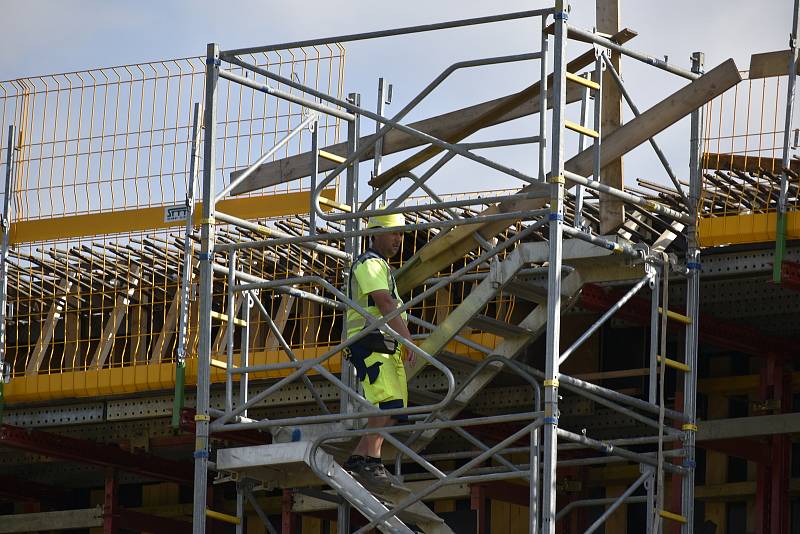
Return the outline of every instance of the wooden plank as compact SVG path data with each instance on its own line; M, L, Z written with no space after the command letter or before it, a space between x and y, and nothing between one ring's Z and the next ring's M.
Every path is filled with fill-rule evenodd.
M249 344L250 350L264 350L269 329L261 314L261 312L255 304L250 308L249 315L249 321L250 325L249 336ZM259 298L257 295L253 298Z
M165 359L167 348L171 343L172 338L175 334L177 330L179 309L180 305L180 289L178 288L175 292L169 306L164 319L163 325L152 351L150 358L150 363L159 363Z
M131 353L135 361L147 362L147 345L149 326L149 314L148 310L150 298L147 292L140 291L139 302L130 313L131 321L130 325L131 347Z
M317 345L317 340L320 324L321 305L319 303L302 299L300 305L299 322L303 345L307 348Z
M517 93L412 123L407 126L441 139L456 142L481 129L539 112L539 84L537 83ZM240 194L297 179L307 176L311 167L312 157L309 152L264 164L243 183L233 190L233 194ZM387 155L428 144L415 137L393 129L384 136L383 153ZM388 180L404 170L410 169L440 152L439 148L424 150L410 159L382 174L377 181L369 182L374 186ZM569 62L568 69L575 73L594 62L594 52L590 51ZM326 147L325 151L341 156L346 156L346 142ZM581 99L582 90L571 83L572 89L568 89L568 101L575 102ZM637 34L631 30L627 30L613 37L618 43L625 43ZM319 162L319 172L331 171L337 164L322 158ZM359 145L371 142L374 134L359 139ZM240 170L231 174L232 181L244 171ZM361 161L371 160L373 154L368 152Z
M622 125L622 108L621 93L610 71L606 70L602 77L601 118L601 130L603 138L611 134ZM613 234L625 221L625 207L622 201L601 192L599 201L600 221L600 233L604 235ZM620 9L619 0L596 0L596 27L599 32L610 34L616 34L620 29ZM601 168L599 182L619 189L624 189L623 161L621 156ZM611 50L609 59L614 68L620 73L620 54Z
M295 303L296 297L284 293L281 297L277 312L273 319L279 331L283 333L290 316ZM277 337L270 331L266 339L266 351L275 350L279 347L279 343Z
M218 354L225 352L227 350L228 336L227 338L228 325L226 320L223 320L212 345L211 355ZM234 299L234 318L238 318L241 307L244 301L242 293L237 293ZM226 303L225 313L225 317L227 320L227 305Z
M55 298L42 325L39 337L26 367L25 375L32 375L37 374L46 355L57 325L66 304L66 299L67 293L72 289L72 282L68 279L63 279L59 284L59 291L64 293Z
M680 89L606 137L603 142L601 154L601 167L638 146L739 82L742 78L734 61L729 59L699 78ZM453 228L423 248L403 266L397 274L398 291L404 294L421 284L424 280L450 265L478 246L473 236L474 231L480 231L484 237L490 237L504 230L510 224L502 221ZM546 202L543 198L514 202L506 202L486 209L480 214L485 215L521 209L533 210L542 208ZM582 175L591 175L593 164L593 150L589 147L566 162L565 167L572 172ZM535 184L522 189L527 192L543 186Z
M761 157L752 155L748 156L740 154L705 152L702 159L704 169L737 170L755 174L759 174L763 170L774 174L781 173L782 159L778 158ZM793 159L789 161L791 170L800 172L800 160Z
M12 533L31 532L99 527L103 527L103 512L101 506L92 508L73 510L31 513L23 514L3 515L0 521L0 533Z
M789 65L791 58L791 54L789 50L781 50L777 51L754 54L751 57L748 76L750 80L770 77L783 76L788 76ZM800 66L800 59L797 64Z
M435 296L435 308L434 306L435 313L434 324L440 323L446 319L451 310L451 295L450 286L446 286L436 291Z
M65 329L64 340L63 366L64 370L70 370L81 364L78 360L79 347L80 343L80 315L75 311L70 309L64 312Z
M91 362L91 367L102 368L105 364L109 354L113 346L116 335L127 313L131 298L135 292L139 282L139 277L140 267L135 265L130 268L130 275L128 281L128 287L125 292L117 295L114 306L104 327L100 341Z

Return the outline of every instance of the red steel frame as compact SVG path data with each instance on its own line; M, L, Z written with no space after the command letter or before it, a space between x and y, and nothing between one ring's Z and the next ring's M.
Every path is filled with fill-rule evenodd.
M698 445L757 462L756 512L757 532L761 534L789 534L790 507L789 496L791 441L789 435L771 435L768 447L753 439L722 440L698 443ZM765 364L761 371L759 398L763 401L771 400L778 401L779 413L790 413L792 407L791 374L786 370L785 363L795 349L789 340L763 334L756 329L716 319L706 315L699 315L699 340L721 347L765 359ZM606 291L598 285L588 284L582 289L581 306L594 311L605 311L618 301L623 293L617 290ZM650 303L645 299L634 297L616 315L637 324L644 324L648 321ZM787 265L784 261L784 272L788 274L785 283L786 287L800 288L800 264ZM671 488L671 501L673 509L679 509L681 504L681 485L677 477L673 477ZM675 406L682 406L681 391L676 393ZM676 533L680 532L678 524L670 530Z

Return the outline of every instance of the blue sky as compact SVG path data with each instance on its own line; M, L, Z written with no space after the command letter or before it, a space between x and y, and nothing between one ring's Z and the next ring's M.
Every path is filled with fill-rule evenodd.
M315 1L295 2L258 1L210 2L205 0L151 1L113 1L3 0L0 21L0 80L36 75L204 54L206 42L217 41L224 49L456 19L543 7L544 3L511 0L491 3L473 0L382 2L359 0L337 3ZM724 0L688 1L622 0L622 24L640 33L629 46L660 56L667 55L674 64L688 67L691 51L704 50L709 68L732 56L741 69L747 69L751 53L786 48L791 17L791 0ZM398 109L449 64L460 60L529 51L539 43L537 26L528 22L496 24L484 27L347 45L346 92L361 91L365 107L374 107L377 77L384 76L395 85L395 103L388 112ZM539 65L528 63L455 76L410 118L420 118L516 91L535 80ZM641 109L646 109L686 82L627 59L622 69L626 83ZM514 185L514 181L476 169L474 163L455 160L435 183L441 188L481 189ZM687 125L684 121L658 137L679 175L685 176L688 148ZM648 147L641 147L626 157L626 181L638 176L664 181L664 174ZM574 1L571 23L590 30L594 19L594 1ZM509 151L501 156L513 166L530 170L530 147ZM535 134L531 122L516 125L496 135L507 135L511 132ZM586 48L575 44L568 53L570 57Z

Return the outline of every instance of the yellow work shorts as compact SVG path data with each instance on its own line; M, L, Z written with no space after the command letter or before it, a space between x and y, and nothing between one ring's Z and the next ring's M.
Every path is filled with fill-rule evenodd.
M402 400L402 407L406 407L408 398L406 376L400 350L392 354L372 353L364 359L365 366L368 370L378 363L377 373L368 372L362 382L365 397L368 401L377 406L384 408L383 404L389 401Z
M375 352L368 353L361 347L356 345L345 349L345 353L355 368L358 378L362 384L365 398L374 405L385 410L408 407L408 394L406 376L401 354L401 347L394 354L387 354ZM406 420L408 416L392 416L398 421Z

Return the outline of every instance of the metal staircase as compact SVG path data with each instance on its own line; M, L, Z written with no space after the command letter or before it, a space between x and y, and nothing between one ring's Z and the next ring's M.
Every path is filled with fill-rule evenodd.
M373 520L387 513L391 508L409 495L409 490L398 489L387 492L370 491L344 470L331 454L314 445L310 440L248 447L222 449L217 454L217 470L234 473L240 477L259 481L266 489L287 488L300 488L327 485L337 494L345 499L368 519ZM382 532L411 534L416 531L433 534L447 534L453 532L442 519L421 502L417 502L399 513L397 517L392 516L378 523L378 527Z

